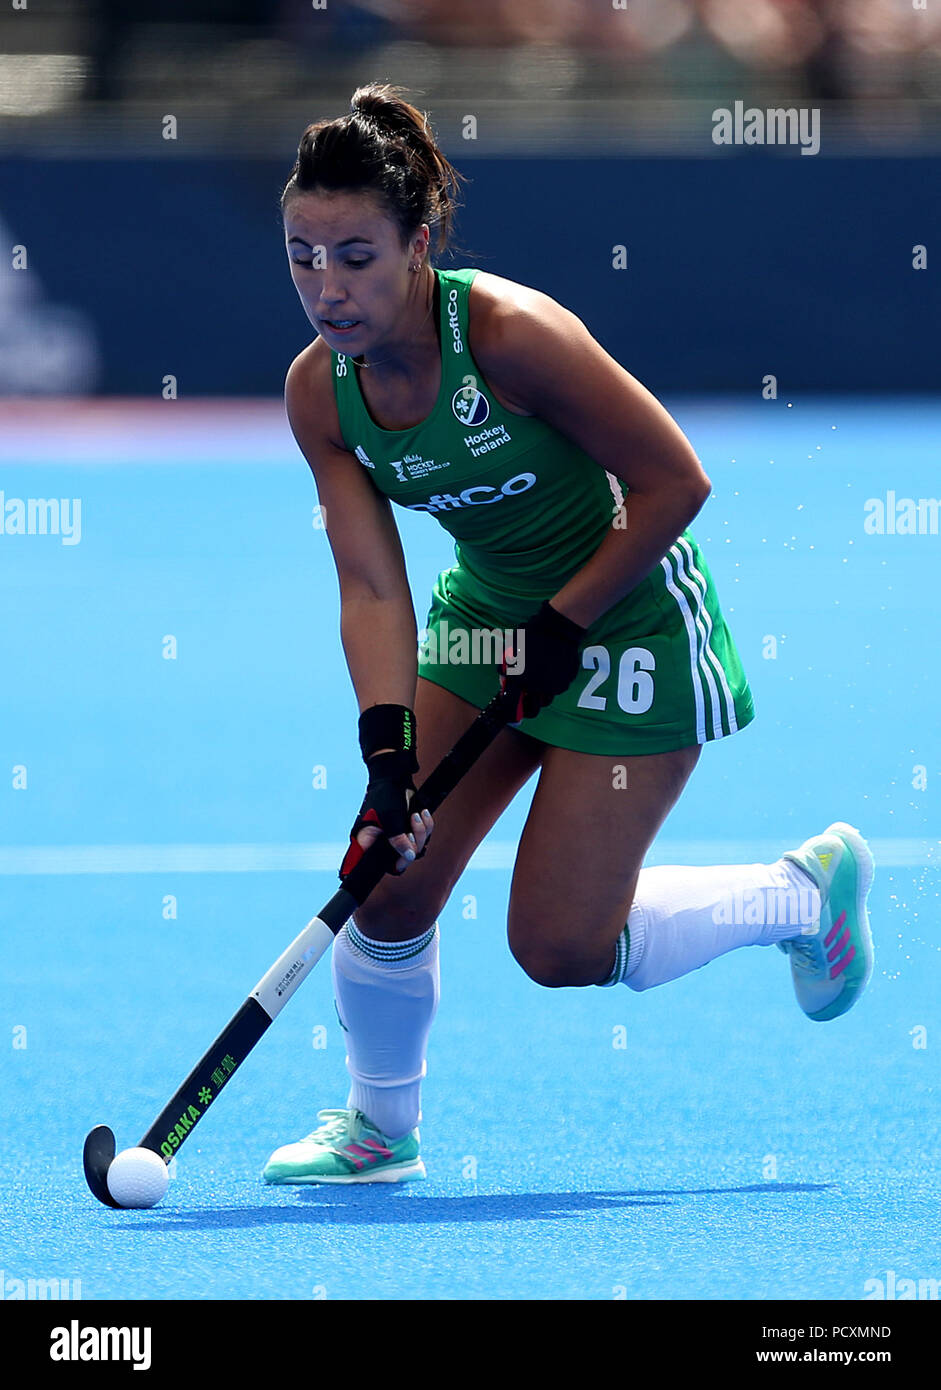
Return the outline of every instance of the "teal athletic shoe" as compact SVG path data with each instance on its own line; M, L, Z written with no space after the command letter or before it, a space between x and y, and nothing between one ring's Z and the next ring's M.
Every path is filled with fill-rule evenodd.
M317 1116L323 1123L304 1139L277 1149L268 1160L262 1175L267 1184L286 1184L400 1182L424 1178L427 1172L419 1155L419 1132L417 1127L399 1139L392 1139L382 1134L360 1110L354 1109L323 1109Z
M799 1005L813 1021L829 1021L847 1012L859 998L872 973L873 947L866 902L874 874L874 860L859 831L843 822L832 823L825 832L805 841L798 849L782 855L810 875L820 894L820 917L805 934L776 943L790 958L793 984Z

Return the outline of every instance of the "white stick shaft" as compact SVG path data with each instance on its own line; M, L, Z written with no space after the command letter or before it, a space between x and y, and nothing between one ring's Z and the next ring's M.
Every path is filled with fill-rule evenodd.
M309 973L334 942L334 934L324 922L315 916L307 925L262 978L251 993L270 1017L274 1019Z

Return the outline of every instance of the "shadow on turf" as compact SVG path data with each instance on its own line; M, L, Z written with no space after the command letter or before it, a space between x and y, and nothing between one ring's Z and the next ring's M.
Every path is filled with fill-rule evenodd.
M289 1186L272 1189L291 1193L297 1200L297 1205L218 1208L163 1213L156 1211L143 1223L133 1225L133 1230L159 1232L175 1229L191 1230L250 1227L279 1224L350 1224L357 1225L426 1224L433 1225L454 1222L558 1220L587 1213L596 1216L629 1208L673 1205L670 1199L708 1195L728 1196L742 1194L786 1195L829 1191L835 1183L769 1183L717 1188L550 1193L467 1195L450 1197L422 1196L420 1184L388 1184ZM132 1229L123 1218L114 1224L118 1229Z

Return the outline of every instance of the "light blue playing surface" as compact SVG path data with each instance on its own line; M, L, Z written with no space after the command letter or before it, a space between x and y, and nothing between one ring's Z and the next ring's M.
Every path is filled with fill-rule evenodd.
M656 991L542 989L521 973L505 946L505 915L514 852L534 782L512 804L465 873L441 918L443 991L423 1090L425 1183L355 1188L266 1188L259 1173L271 1149L313 1129L318 1108L344 1105L348 1088L327 960L320 964L180 1152L166 1199L152 1212L113 1212L89 1196L80 1167L84 1133L105 1121L123 1148L134 1144L279 952L337 889L336 867L363 789L353 694L339 641L337 581L325 533L313 525L316 493L278 405L193 416L94 415L79 429L43 420L6 435L1 463L4 498L80 498L81 537L0 535L0 748L3 1162L0 1263L4 1279L70 1279L87 1299L615 1299L862 1299L868 1280L938 1276L940 934L937 534L867 534L867 499L936 497L941 410L936 402L779 401L755 403L671 402L715 489L695 524L756 698L757 720L742 733L708 748L647 861L652 864L769 861L837 818L859 826L877 855L871 910L878 959L869 991L847 1017L819 1026L800 1013L781 952L749 947ZM452 543L431 518L397 510L420 624ZM572 932L591 903L572 903Z

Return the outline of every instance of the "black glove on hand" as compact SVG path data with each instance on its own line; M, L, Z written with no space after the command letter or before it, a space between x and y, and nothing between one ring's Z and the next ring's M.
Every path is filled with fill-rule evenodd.
M397 705L376 705L362 712L359 721L359 738L361 750L369 772L366 793L350 834L351 843L340 867L339 876L342 881L359 861L365 851L355 839L364 825L378 825L390 838L410 832L408 804L416 789L413 780L418 764L415 752L415 715L409 708ZM376 748L394 751L375 752Z
M508 672L507 659L516 656L517 648L507 647L501 664L501 691L510 690L517 698L515 717L510 723L532 717L570 686L580 668L578 647L587 630L554 609L547 599L535 615L530 618L520 633L521 670L516 674Z

